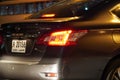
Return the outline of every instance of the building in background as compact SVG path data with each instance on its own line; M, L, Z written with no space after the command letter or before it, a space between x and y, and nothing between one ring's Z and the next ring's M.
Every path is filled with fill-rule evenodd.
M24 19L25 18L33 13L38 12L38 11L50 6L51 5L52 5L60 0L3 0L5 1L1 1L0 4L0 24L11 22Z

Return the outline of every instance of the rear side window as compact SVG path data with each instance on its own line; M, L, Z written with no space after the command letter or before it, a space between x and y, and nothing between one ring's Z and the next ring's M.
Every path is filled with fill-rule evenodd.
M114 7L111 11L113 14L120 18L120 3Z

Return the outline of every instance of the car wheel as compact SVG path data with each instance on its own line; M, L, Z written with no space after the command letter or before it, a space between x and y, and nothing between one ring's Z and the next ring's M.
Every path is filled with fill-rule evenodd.
M104 73L103 78L102 80L120 80L120 59L117 59L113 61L109 64Z

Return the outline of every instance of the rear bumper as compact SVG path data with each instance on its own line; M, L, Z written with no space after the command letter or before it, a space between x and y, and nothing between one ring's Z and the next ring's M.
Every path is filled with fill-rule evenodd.
M39 56L31 57L30 55L29 57L11 56L2 55L0 58L0 78L21 80L25 79L23 80L60 80L61 77L63 77L62 71L68 72L67 73L67 80L100 80L103 70L105 66L109 59L108 57L92 55L88 53L89 54L82 52L74 51L77 52L73 54L73 47L71 48L66 49L66 51L61 49L60 47L58 48L50 48L50 49L46 51L45 55L40 59L39 60ZM54 77L47 77L48 73L56 73L56 76ZM62 62L65 62L65 65L62 63ZM61 55L64 54L64 56ZM68 66L65 66L66 64ZM62 69L65 68L65 70ZM62 64L61 66L61 62ZM87 54L87 57L86 55Z
M19 80L17 79L23 79L27 80L25 79L32 80L58 80L60 76L59 73L60 72L59 69L59 63L47 64L40 64L36 62L26 62L22 63L18 62L14 63L12 61L2 60L0 62L0 77L2 78L15 79ZM55 76L51 77L47 76L50 74L55 74ZM33 64L30 64L31 63ZM36 63L38 64L35 64Z

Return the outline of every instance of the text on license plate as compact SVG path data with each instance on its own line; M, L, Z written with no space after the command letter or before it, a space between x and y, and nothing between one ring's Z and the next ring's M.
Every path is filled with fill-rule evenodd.
M12 47L11 51L17 53L25 53L26 51L26 45L27 41L25 40L12 40Z

